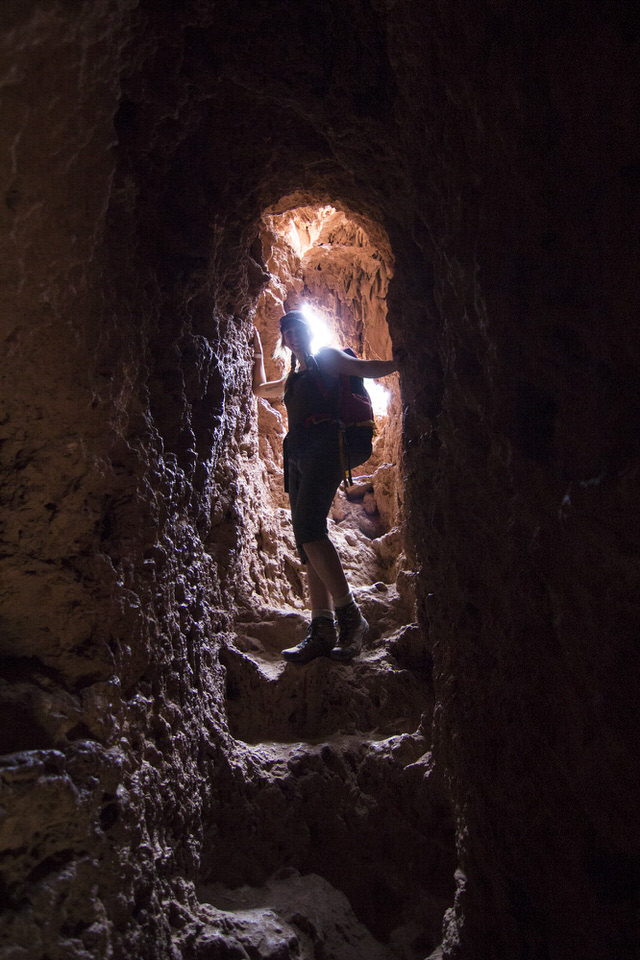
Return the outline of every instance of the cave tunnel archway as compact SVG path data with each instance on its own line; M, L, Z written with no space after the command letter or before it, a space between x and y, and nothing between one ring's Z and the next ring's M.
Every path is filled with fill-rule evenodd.
M279 333L279 319L285 311L308 305L319 311L339 346L350 346L363 358L390 358L392 350L386 319L386 297L394 266L389 240L381 227L345 207L292 194L266 209L259 224L257 237L266 281L255 307L254 321L263 341L267 379L278 379L286 372L283 358L273 355ZM246 561L236 589L239 635L248 629L252 637L239 640L246 655L266 656L272 671L282 668L280 651L292 643L308 613L303 571L293 539L288 498L283 485L282 443L287 428L283 402L256 399L252 437L238 465L237 502L243 517L241 549ZM376 623L370 637L372 643L416 623L413 551L406 541L402 512L402 418L398 375L387 376L388 408L378 419L372 458L354 471L354 485L347 491L341 484L329 513L329 532L341 557L350 586L358 593L369 623ZM278 733L264 719L255 726L255 717L247 718L243 705L236 711L244 681L237 678L229 661L230 717L234 734L251 742L263 736L305 736L312 739L334 728L333 720L316 721L298 711L277 723ZM403 718L398 729L419 721L433 707L429 676L429 694L409 711L414 721ZM429 673L430 659L424 636L414 636L412 659ZM391 698L387 707L398 719L404 707ZM274 621L268 643L261 623L265 617ZM348 729L360 729L355 715L348 720Z
M221 909L240 905L232 890L245 883L262 890L284 868L318 876L346 894L358 918L382 941L416 918L426 938L412 948L419 952L437 944L444 910L452 894L454 850L450 804L441 783L428 774L433 696L430 658L424 633L416 622L415 575L405 549L402 514L401 445L401 407L398 377L392 376L388 416L382 417L373 459L355 472L365 475L367 492L351 502L339 491L330 513L329 533L343 561L349 583L371 627L362 655L347 668L324 657L302 667L283 662L280 651L303 638L307 618L305 589L282 482L281 446L286 427L282 404L257 398L251 436L239 468L238 505L243 514L244 580L238 584L234 632L220 653L226 673L226 710L240 763L249 765L243 790L249 790L253 817L249 835L239 836L233 820L238 801L233 790L220 797L216 835L207 842L198 896ZM259 224L259 241L252 248L269 277L256 304L255 321L263 341L267 378L278 379L285 368L272 357L282 313L306 303L321 312L343 346L351 346L364 358L392 356L385 298L394 266L389 242L382 228L344 206L293 194L266 209ZM416 791L435 812L434 826L426 831L417 816ZM371 776L369 810L354 821L353 798L359 795ZM308 796L309 775L315 780L317 763L329 765ZM282 765L285 771L276 791L272 773ZM280 810L280 790L290 801ZM413 764L415 780L404 771Z
M295 195L282 200L265 211L260 224L260 238L263 258L270 278L258 300L255 322L265 347L268 379L280 377L285 371L283 361L273 356L277 341L279 317L288 310L298 308L308 309L319 321L327 343L349 348L365 359L387 359L393 354L387 321L387 294L394 267L390 244L383 230L346 210L327 203L299 202ZM360 501L359 529L372 539L402 525L400 461L401 457L401 402L398 376L390 376L381 382L369 382L376 416L376 433L372 458L354 472L358 489L351 497ZM334 520L345 515L346 504L334 511ZM370 480L369 491L362 493Z

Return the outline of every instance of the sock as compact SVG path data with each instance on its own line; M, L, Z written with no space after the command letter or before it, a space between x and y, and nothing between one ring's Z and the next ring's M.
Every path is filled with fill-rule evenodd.
M351 590L343 597L334 599L336 609L344 607L354 602L354 600Z
M323 618L330 619L332 622L334 619L334 615L332 610L328 609L324 609L312 609L311 614L312 620L318 618Z

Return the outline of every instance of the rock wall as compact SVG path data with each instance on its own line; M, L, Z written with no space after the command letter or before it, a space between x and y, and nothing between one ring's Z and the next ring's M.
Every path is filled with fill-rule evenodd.
M638 940L637 711L638 592L636 251L638 224L638 15L630 5L562 2L550 9L525 3L263 2L171 5L132 0L68 5L34 0L2 9L3 184L2 639L2 948L13 958L138 957L289 956L302 949L289 925L261 954L229 905L229 885L264 886L263 898L243 893L234 903L275 905L286 877L267 881L280 868L320 875L347 892L360 920L399 957L427 955L445 905L444 956L488 960L632 957ZM402 361L404 517L417 560L418 625L395 636L408 683L416 683L409 734L389 707L385 746L320 747L297 754L292 733L278 750L255 747L229 687L238 636L251 635L248 609L270 559L256 539L266 469L258 463L257 406L250 396L250 324L268 276L258 240L263 213L295 193L297 205L334 205L387 235L395 263L387 298L389 331ZM300 573L279 556L280 596L302 610ZM303 683L311 702L325 703L332 680L320 667ZM449 809L439 783L444 778L453 804L458 864L454 902ZM340 865L345 853L360 858L369 844L374 854L362 877ZM433 659L434 688L424 674L425 636ZM334 955L356 957L360 931ZM336 816L311 803L320 785ZM278 517L270 516L261 545L276 537ZM410 850L421 850L406 879L400 880ZM397 851L388 824L405 824Z

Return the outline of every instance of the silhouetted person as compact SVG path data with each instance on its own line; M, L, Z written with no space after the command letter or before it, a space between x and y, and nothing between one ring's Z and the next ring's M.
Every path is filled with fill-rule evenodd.
M254 328L254 358L253 389L255 394L264 398L283 399L287 410L289 431L285 439L285 483L290 499L292 523L297 546L307 573L311 608L311 621L308 633L298 645L282 651L285 660L306 663L319 656L330 656L334 660L349 661L359 652L368 626L352 596L338 553L328 536L327 517L337 489L344 475L344 465L340 450L340 429L336 418L340 375L375 378L386 376L397 369L396 360L361 360L335 348L325 348L313 356L310 348L312 333L302 311L292 310L280 319L281 346L291 351L291 370L277 381L266 381L261 343L258 332ZM363 461L355 450L353 463Z

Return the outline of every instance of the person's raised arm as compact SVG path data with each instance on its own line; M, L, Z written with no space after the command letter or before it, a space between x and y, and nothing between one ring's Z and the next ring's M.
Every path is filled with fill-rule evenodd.
M276 381L267 381L264 366L264 359L262 346L259 334L254 326L253 339L253 367L252 388L255 395L268 399L282 399L286 376Z
M325 348L316 358L319 366L324 372L336 376L342 374L374 379L384 377L398 370L398 365L395 359L385 360L365 360L353 357L343 351L333 348Z

